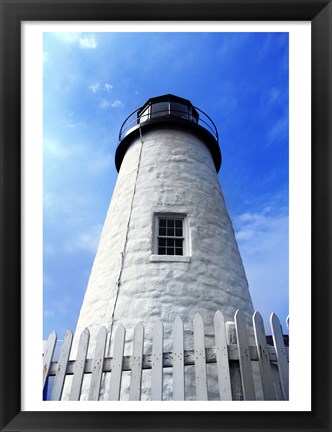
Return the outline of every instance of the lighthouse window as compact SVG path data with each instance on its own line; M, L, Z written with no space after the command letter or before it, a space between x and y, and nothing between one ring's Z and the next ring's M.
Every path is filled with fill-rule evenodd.
M164 116L169 114L169 102L158 102L160 103L155 103L151 106L152 110L152 116L153 118L161 116Z
M173 115L187 119L188 119L187 107L186 105L174 102L171 102L171 114L173 114Z
M157 233L157 239L158 255L183 255L183 247L184 243L183 230L183 218L167 217L158 217L157 220L158 224Z

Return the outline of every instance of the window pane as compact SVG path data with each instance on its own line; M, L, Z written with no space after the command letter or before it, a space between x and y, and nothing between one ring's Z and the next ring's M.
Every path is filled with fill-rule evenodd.
M169 102L158 102L160 103L156 103L151 106L152 112L152 118L160 116L164 116L169 114Z
M158 254L163 255L184 255L184 238L183 240L184 230L183 228L184 224L184 219L181 217L167 217L166 215L162 215L157 217L157 225L158 233L156 237Z
M170 236L174 236L174 228L172 228L168 227L167 230L167 235Z
M171 102L171 114L172 114L179 117L188 118L187 111L187 106L183 104L175 102Z
M176 234L175 235L179 237L182 237L183 235L183 233L182 228L176 228Z
M167 222L167 227L173 227L174 229L174 221L175 223L174 219L168 219Z

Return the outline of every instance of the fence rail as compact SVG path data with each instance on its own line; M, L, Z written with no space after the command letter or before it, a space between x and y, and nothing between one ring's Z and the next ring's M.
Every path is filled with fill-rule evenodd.
M132 344L132 355L123 356L126 330L120 323L114 335L113 357L105 357L107 334L106 328L102 326L97 336L94 358L87 358L90 337L89 330L85 328L80 337L76 360L69 360L73 336L70 330L66 332L62 345L58 362L52 361L57 338L56 333L52 332L49 336L43 358L43 387L47 386L48 378L55 376L50 400L61 400L66 376L72 376L69 400L80 400L84 375L91 375L88 400L99 400L103 375L110 374L108 400L120 400L123 371L130 371L129 400L141 400L142 370L151 369L150 400L163 400L163 369L172 368L172 400L186 400L185 387L185 372L187 366L195 366L195 378L196 400L208 400L208 383L207 364L216 364L219 395L219 400L235 400L234 394L238 393L243 400L257 400L255 381L259 380L264 400L289 399L288 369L288 347L285 347L282 329L278 317L273 313L270 318L273 346L268 345L262 317L257 311L253 316L253 329L255 340L254 346L249 344L247 324L243 313L238 310L234 317L234 323L225 322L223 314L218 310L214 316L215 346L211 348L205 348L204 324L201 316L197 314L193 320L194 336L194 347L190 350L184 350L184 333L182 319L178 316L173 323L173 352L163 352L163 324L158 319L154 325L153 332L152 353L143 354L144 338L144 328L141 322L136 325ZM254 371L254 363L259 364L259 378Z

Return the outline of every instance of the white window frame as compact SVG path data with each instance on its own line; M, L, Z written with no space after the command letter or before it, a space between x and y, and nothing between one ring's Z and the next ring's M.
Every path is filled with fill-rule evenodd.
M181 213L171 213L158 213L154 214L153 223L152 254L149 261L162 262L190 262L190 240L189 236L188 215ZM183 255L158 255L159 220L160 219L182 219L183 239Z

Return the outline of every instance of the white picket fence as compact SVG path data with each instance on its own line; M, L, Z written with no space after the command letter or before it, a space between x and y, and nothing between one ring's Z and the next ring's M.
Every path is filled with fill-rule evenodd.
M48 377L55 376L50 400L61 400L66 375L72 376L69 400L80 400L82 385L84 374L91 374L88 400L99 400L103 374L110 374L109 393L109 400L120 400L122 373L130 370L129 400L141 400L142 369L151 369L151 400L163 400L163 369L172 368L173 383L172 390L173 400L186 400L185 389L185 367L194 364L195 374L196 400L208 400L207 364L216 363L220 400L234 400L234 393L241 393L241 400L257 400L254 382L257 378L253 372L253 363L259 364L261 387L264 400L289 400L288 361L288 349L284 344L284 339L279 319L272 313L270 320L273 342L273 346L268 345L262 317L257 311L253 316L253 326L256 345L249 345L248 331L244 314L238 310L234 317L234 323L225 322L223 315L219 310L214 316L215 346L211 348L206 348L203 320L198 313L193 320L194 340L194 350L184 350L184 332L182 320L178 316L173 323L173 352L163 352L163 325L161 321L156 321L153 330L152 354L143 354L144 330L142 323L137 324L134 330L131 356L123 356L126 330L121 323L114 334L113 357L105 357L107 334L105 327L101 328L97 336L94 359L87 359L90 336L88 328L84 330L80 337L76 360L69 360L73 334L69 329L64 337L58 362L52 361L57 338L56 333L52 332L49 336L43 358L43 387L47 384Z

